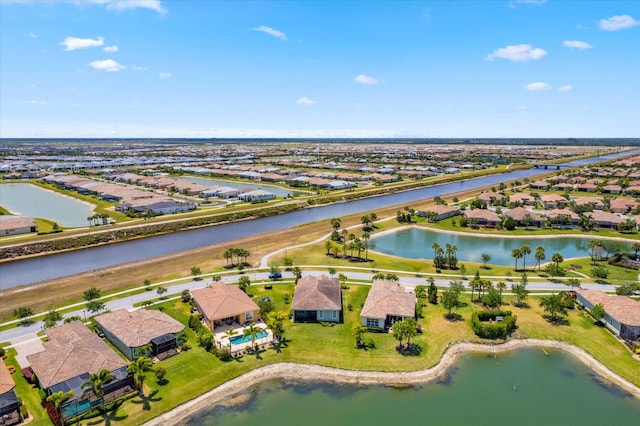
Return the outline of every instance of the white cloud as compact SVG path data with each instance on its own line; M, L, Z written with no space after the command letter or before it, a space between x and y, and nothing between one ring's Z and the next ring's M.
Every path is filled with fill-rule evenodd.
M144 8L153 10L158 13L162 14L166 13L166 9L162 5L160 0L91 0L91 2L101 4L106 4L106 8L109 10L116 10L121 11L129 9Z
M47 105L47 103L46 101L34 100L26 100L20 102L21 104L36 105Z
M574 90L574 87L571 85L564 85L560 87L559 87L558 91L562 93L566 93L570 92Z
M38 37L37 34L36 34L32 32L28 32L30 33L26 33L25 36L32 38L36 38Z
M157 75L162 79L167 79L172 77L172 74L165 72L161 72Z
M575 40L571 41L569 40L565 40L564 42L563 40L563 45L570 48L583 49L588 49L593 48L591 47L593 46L586 42L582 41Z
M104 51L110 53L114 53L119 51L119 49L117 45L113 45L111 46L107 46L103 48Z
M524 86L525 89L531 91L543 91L551 89L550 85L544 82L534 82L528 84Z
M354 79L354 81L361 84L370 85L375 85L379 83L380 81L373 77L362 74L358 74Z
M635 20L634 18L629 15L617 15L611 17L607 19L601 19L599 22L599 26L602 30L611 31L616 31L631 28L640 25L640 21Z
M253 32L254 31L262 32L285 41L287 40L287 38L286 34L280 31L267 26L258 26L260 27L252 28Z
M104 60L97 60L90 63L88 65L97 70L100 70L108 72L115 72L120 71L126 68L126 67L111 59Z
M132 68L135 71L147 71L148 69L148 67L138 66L133 65Z
M496 50L485 58L488 60L492 60L497 58L502 59L506 59L517 62L541 59L548 54L544 49L534 47L528 44L521 44L519 45L510 45Z
M311 105L315 103L316 102L306 97L301 97L295 101L296 104L303 105Z
M88 48L93 47L98 47L104 45L104 39L101 37L95 38L97 39L85 38L86 39L68 36L59 44L65 47L65 51L69 51Z

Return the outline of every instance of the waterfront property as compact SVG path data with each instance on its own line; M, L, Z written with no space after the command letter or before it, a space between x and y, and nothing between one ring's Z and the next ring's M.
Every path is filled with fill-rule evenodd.
M400 284L394 281L384 280L375 280L373 283L361 312L361 324L369 328L386 329L393 325L394 322L403 320L406 318L415 318L416 294L407 292Z
M259 349L263 349L267 347L273 342L274 338L273 333L269 330L264 322L259 321L246 327L242 326L234 326L234 324L229 324L225 323L216 328L214 336L214 342L218 348L225 348L229 349L230 354L234 356L240 355L251 349L253 344ZM252 325L257 332L254 336L254 341L252 341L251 334L247 331Z
M27 217L22 216L0 215L0 236L15 235L29 233L37 231L36 223L34 219Z
M417 212L417 215L421 217L426 217L430 222L435 222L451 217L455 216L460 214L460 210L458 207L454 206L441 205L437 204L438 205L431 206L427 208L423 211L421 210Z
M4 362L0 358L0 424L10 426L18 423L22 420L20 413L20 402L15 392L15 382L14 382L10 372Z
M224 325L245 324L257 320L259 308L255 302L241 290L237 286L231 285L219 281L213 283L209 286L191 291L194 302L202 314L205 323L215 334L216 328Z
M160 311L143 309L130 312L124 308L97 316L95 319L108 340L131 361L141 355L137 353L139 348L150 344L149 353L158 358L165 358L176 353L177 343L176 335L186 328L181 323Z
M44 351L26 356L41 388L49 395L59 391L67 392L72 390L74 394L62 408L63 418L69 418L90 410L101 403L112 400L133 390L131 378L127 373L127 365L125 361L94 333L87 328L81 321L74 321L48 329L47 334L49 340L43 343ZM97 374L102 370L107 370L116 378L103 386L103 396L96 395L91 391L86 392L83 386L90 378L90 374Z
M312 275L308 275L299 279L296 287L291 307L293 312L293 322L317 321L340 322L342 315L342 298L339 280L325 275L318 276Z
M640 336L640 302L634 300L626 296L613 295L611 296L599 291L585 289L577 291L577 300L579 304L590 311L596 304L601 304L605 311L605 315L602 321L619 336L629 341L636 341Z

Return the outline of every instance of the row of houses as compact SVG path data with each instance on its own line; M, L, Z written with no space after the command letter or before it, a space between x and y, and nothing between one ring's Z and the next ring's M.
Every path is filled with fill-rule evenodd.
M617 198L606 200L606 204L604 198L595 196L577 196L568 198L559 194L540 194L536 196L527 193L521 192L512 194L508 196L509 203L527 206L535 206L538 202L546 209L550 209L563 208L571 206L588 206L594 210L603 210L607 204L610 211L615 213L626 214L640 207L640 203L631 198ZM488 205L500 205L506 197L504 194L493 192L482 192L477 198Z

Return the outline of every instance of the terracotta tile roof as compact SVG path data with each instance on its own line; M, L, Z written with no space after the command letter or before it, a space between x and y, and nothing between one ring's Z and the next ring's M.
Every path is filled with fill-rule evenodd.
M579 220L580 216L571 210L567 208L563 208L565 209L557 209L549 210L549 211L545 213L547 217L554 218L560 216L565 216L569 217L574 220Z
M498 223L502 221L499 216L494 212L490 210L484 209L467 209L462 213L469 219L474 219L483 220L489 222L494 222Z
M362 309L361 316L371 318L385 318L389 315L394 315L406 317L413 317L415 314L416 294L406 292L404 288L394 281L380 280L375 280Z
M95 317L96 322L105 330L109 331L125 344L129 347L139 347L147 344L153 339L169 333L178 333L186 327L168 315L156 310L141 309L130 312L124 308Z
M15 387L15 384L8 369L4 363L4 361L0 360L0 395L10 391Z
M254 301L235 285L227 285L220 281L212 283L210 287L192 290L192 294L195 301L200 308L203 314L211 321L239 315L247 312L251 312L259 310L259 308Z
M318 276L309 275L301 278L296 285L294 295L291 306L293 310L341 310L342 306L342 302L340 285L338 279L330 278L324 275Z
M555 202L568 203L569 201L564 197L558 194L543 194L539 197L541 201L546 202Z
M98 335L89 330L81 321L72 321L72 322L51 328L47 330L49 341L43 343L45 350L26 357L44 389L86 373L97 373L103 369L114 371L127 365L123 359L106 345Z
M31 218L22 216L0 215L0 230L4 230L20 228L31 227L35 227L36 225L35 220Z
M616 295L610 296L603 292L595 290L578 290L578 293L594 305L598 304L602 304L605 310L608 314L619 322L631 326L640 326L640 302L634 300L626 296L622 296Z
M586 212L585 215L592 217L594 221L601 224L605 223L610 224L617 224L621 223L624 219L616 214L597 210L591 212Z
M544 221L543 217L529 210L522 207L518 207L513 209L512 209L505 213L508 216L512 218L517 221L524 221L527 216L533 221Z
M431 206L424 209L425 212L432 212L438 215L445 214L453 212L459 212L460 210L459 208L455 206L441 205L433 205L435 206Z

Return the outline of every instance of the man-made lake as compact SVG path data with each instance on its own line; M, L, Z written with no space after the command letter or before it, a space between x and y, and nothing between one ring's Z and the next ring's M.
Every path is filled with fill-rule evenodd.
M0 205L14 213L33 218L42 218L54 221L64 227L80 227L89 225L87 218L93 214L94 205L90 205L77 200L30 184L21 184L12 183L0 185Z
M281 187L273 185L263 185L254 183L234 181L230 181L196 177L189 176L179 177L182 180L207 186L215 185L220 186L231 187L240 190L244 189L257 190L262 190L270 192L277 196L284 197L291 195L300 194L300 192L291 191Z
M533 266L535 262L534 254L537 246L541 246L545 248L546 259L542 262L549 262L553 253L559 253L566 259L570 258L590 256L591 250L588 246L589 238L564 237L547 238L543 237L527 238L505 238L499 235L488 237L478 237L471 235L452 234L443 232L435 232L427 229L415 228L407 228L369 240L369 248L382 253L412 259L434 259L433 243L438 243L444 250L447 243L457 246L456 254L459 261L476 262L482 263L481 255L485 253L491 256L489 263L507 266L514 265L514 259L511 255L512 250L520 247L524 244L530 245L531 253L526 258L526 265ZM629 251L631 244L615 241L605 242L623 250ZM523 260L519 259L517 264L522 265Z
M266 382L251 389L252 399L246 406L203 411L193 414L187 425L249 426L279 424L283 425L302 424L306 426L345 425L384 425L409 424L462 425L466 424L513 425L567 424L576 425L636 425L640 416L640 402L617 388L611 388L603 383L585 366L570 355L557 351L547 350L549 357L541 349L533 348L493 355L468 354L460 358L444 380L404 389L376 386L365 387L316 383L286 384L281 381Z

